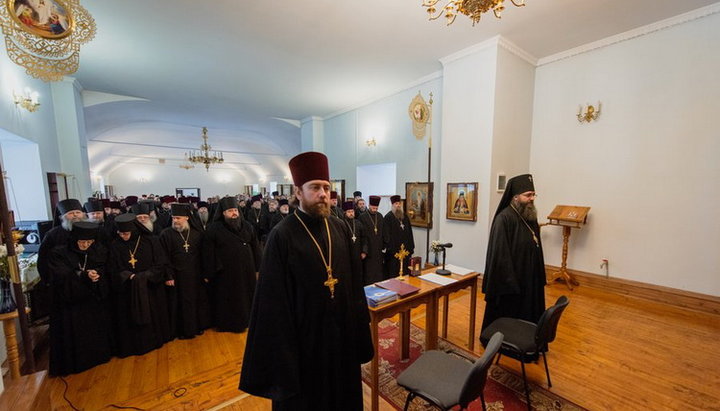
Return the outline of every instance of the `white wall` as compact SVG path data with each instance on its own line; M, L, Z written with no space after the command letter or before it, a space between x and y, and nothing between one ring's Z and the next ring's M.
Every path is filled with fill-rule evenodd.
M44 201L38 201L45 198L45 190L43 184L43 176L37 144L30 142L10 141L2 139L2 132L0 132L0 142L2 149L3 170L6 171L8 177L5 181L9 207L14 211L16 221L25 220L48 220L47 206Z
M580 231L574 230L570 239L569 268L601 274L600 259L608 257L611 276L713 295L720 295L720 252L720 220L717 216L720 202L720 138L716 117L720 110L720 15L716 14L542 66L537 69L531 159L531 167L540 196L536 203L543 217L557 204L592 206L587 226ZM547 264L561 265L561 229L546 227L542 232ZM580 125L575 117L579 104L594 103L602 101L602 113L599 121Z
M408 114L408 106L419 90L427 101L431 92L433 93L433 123L428 127L432 135L434 148L432 152L432 180L434 184L433 228L430 233L430 241L436 239L440 217L440 193L443 187L439 184L440 170L440 157L439 150L442 140L440 135L443 97L441 79L436 75L411 87L353 110L328 118L323 122L324 138L324 152L329 157L331 179L346 179L345 189L348 194L357 190L356 167L375 164L396 163L396 184L394 193L405 197L405 182L427 181L428 136L421 140L416 139L412 132L412 124ZM425 258L427 229L414 227L415 254ZM365 199L377 193L365 189L361 191ZM365 140L375 138L377 145L368 147Z
M105 180L106 184L113 186L115 194L124 196L146 194L175 195L175 188L192 188L197 187L201 189L201 196L206 199L211 196L218 195L223 196L227 194L234 195L243 192L244 185L253 183L246 177L245 172L222 166L218 167L211 166L209 172L201 165L189 170L184 170L173 164L166 164L161 165L141 164L126 164L111 172ZM279 179L271 176L273 180Z

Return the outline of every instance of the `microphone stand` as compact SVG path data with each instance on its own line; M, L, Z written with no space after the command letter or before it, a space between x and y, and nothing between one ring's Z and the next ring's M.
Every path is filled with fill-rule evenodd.
M443 254L443 259L442 268L436 270L436 273L440 275L450 275L451 273L451 271L445 269L446 257L446 248L444 247L442 248Z

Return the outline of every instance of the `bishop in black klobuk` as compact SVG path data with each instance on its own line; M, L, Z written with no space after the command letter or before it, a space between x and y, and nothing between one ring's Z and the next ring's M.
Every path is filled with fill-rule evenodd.
M531 174L525 174L514 177L508 181L505 191L496 211L492 225L488 244L485 269L483 279L482 290L485 295L486 306L482 326L483 330L496 319L502 317L518 318L536 323L545 310L544 289L546 282L544 262L540 232L534 205L535 189Z
M373 353L369 324L369 315L363 289L359 256L353 256L351 235L346 224L338 218L330 218L328 161L324 153L306 152L291 159L289 164L300 206L295 212L278 223L268 237L258 282L241 373L240 389L251 394L272 399L274 410L363 410L360 365L372 359Z

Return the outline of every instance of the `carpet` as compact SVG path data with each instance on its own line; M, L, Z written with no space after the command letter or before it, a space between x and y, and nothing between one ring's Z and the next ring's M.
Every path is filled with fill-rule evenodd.
M399 331L395 323L385 319L379 326L379 349L380 353L379 370L379 390L382 397L398 409L402 409L408 392L396 384L396 377L422 354L424 341L424 330L411 324L410 337L410 359L400 361L400 344ZM484 392L488 411L515 411L527 410L522 376L509 371L501 366L494 365L490 368ZM585 409L543 388L529 382L531 393L531 401L533 409L543 411L547 410L562 411L573 411ZM415 398L410 405L409 410L427 410L436 409L420 398ZM445 340L439 339L438 350L446 350L450 349L469 354L468 352ZM362 366L362 378L366 383L370 384L370 363ZM470 404L469 410L483 410L479 399Z

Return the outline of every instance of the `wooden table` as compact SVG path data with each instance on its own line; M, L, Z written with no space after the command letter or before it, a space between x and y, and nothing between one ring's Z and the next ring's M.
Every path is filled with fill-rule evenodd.
M12 379L16 379L20 378L19 355L16 337L16 332L15 319L19 317L17 310L12 311L12 312L0 314L0 321L2 321L6 343L7 357Z
M447 337L448 295L454 292L470 287L472 300L469 325L468 345L471 351L474 347L475 319L478 273L474 272L464 276L450 275L456 282L444 286L420 279L416 277L405 277L407 283L421 289L417 293L377 307L369 307L371 321L372 341L375 350L375 354L371 362L371 402L373 411L378 410L379 404L378 396L379 392L379 323L384 319L392 317L398 313L400 317L401 359L407 359L409 355L410 325L411 321L410 310L425 303L426 310L425 351L436 349L438 340L438 305L440 298L444 298L443 329L443 337ZM435 269L427 269L422 273L432 273Z

